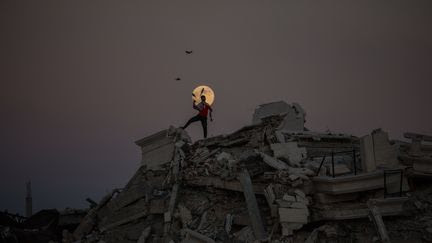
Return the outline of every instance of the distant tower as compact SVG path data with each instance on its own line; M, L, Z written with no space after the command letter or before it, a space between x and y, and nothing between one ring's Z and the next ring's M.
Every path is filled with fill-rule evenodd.
M26 184L26 217L28 217L32 216L32 200L31 185L31 181L27 181Z

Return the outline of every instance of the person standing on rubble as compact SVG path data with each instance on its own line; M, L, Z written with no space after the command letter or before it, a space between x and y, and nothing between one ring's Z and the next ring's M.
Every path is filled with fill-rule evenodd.
M207 116L210 110L210 121L213 121L212 114L213 109L211 107L206 101L206 98L203 94L201 97L201 101L197 106L193 100L193 109L195 109L199 111L199 113L195 116L189 119L187 123L182 127L180 128L184 129L188 127L191 123L195 122L200 121L203 129L204 138L207 138Z

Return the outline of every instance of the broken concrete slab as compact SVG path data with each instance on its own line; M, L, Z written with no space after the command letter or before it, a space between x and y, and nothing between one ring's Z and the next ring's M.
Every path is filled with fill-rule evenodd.
M360 143L361 158L362 164L362 168L364 172L370 172L374 171L377 167L384 168L391 168L398 165L397 155L398 157L398 146L390 144L388 133L380 129L375 129L371 135L367 135L361 138Z
M141 148L142 154L141 165L145 167L150 170L161 170L163 169L162 165L171 161L174 155L175 141L173 137L168 137L168 130L164 130L134 142Z
M189 179L185 181L186 184L190 186L211 186L216 188L228 190L232 191L243 192L242 184L238 181L229 181L221 179L218 177L210 177L198 176L200 177L196 177L193 179ZM263 195L265 186L264 184L256 183L253 186L253 190L255 194L259 194Z
M327 207L312 215L312 221L333 220L342 220L363 218L367 218L369 214L369 209L365 203L344 203L346 204L339 203L337 207L333 208L331 207ZM407 213L403 206L409 199L406 197L393 197L395 198L375 199L369 199L378 207L379 211L382 216L389 216L406 215Z
M185 143L185 144L189 144L192 143L192 139L191 138L186 131L180 128L175 128L174 126L170 126L167 132L169 132L166 134L170 137L174 137L174 140L177 141L181 141Z
M146 210L143 211L143 212L135 214L129 217L125 218L113 223L100 227L100 231L103 232L104 232L111 229L121 225L126 224L133 221L144 217L148 215L148 211Z
M246 202L249 214L250 219L252 224L252 228L254 232L255 237L258 239L264 239L268 236L264 228L256 199L255 194L253 190L252 183L249 174L247 170L244 170L240 173L238 178L242 186L244 195Z
M270 166L275 169L280 170L288 169L289 167L288 165L281 161L264 153L260 152L258 152L261 156L264 162Z
M98 211L108 203L119 190L115 189L103 197L97 206L89 210L87 214L73 233L74 238L76 239L80 239L91 232L95 226L96 222L96 219L98 215Z
M368 201L367 205L370 211L371 216L370 218L374 223L374 224L376 227L382 242L386 243L390 242L390 238L389 237L384 223L380 212L378 208L375 204L374 201Z
M306 148L302 147L298 147L298 144L295 142L289 142L285 143L275 143L270 145L273 152L275 158L282 159L288 162L290 166L298 167L300 166L300 162L307 157L307 153Z
M285 115L284 119L280 127L281 130L294 131L303 131L304 129L305 118L306 114L302 108L296 102L290 105L283 101L279 101L277 102L273 102L265 104L259 105L255 110L252 121L253 124L258 124L265 118L270 116L279 115Z
M179 183L178 185L177 183L173 185L171 192L168 208L166 212L165 213L165 222L171 222L171 218L173 214L176 202L177 202L177 197L179 189Z
M356 175L349 175L337 177L325 177L321 176L312 178L317 192L321 192L334 195L339 194L351 193L355 192L366 191L376 189L384 188L383 177L383 171L374 171L376 172L364 173ZM387 176L387 186L392 185L399 185L400 181L400 174L392 174ZM403 188L404 191L408 189L407 187Z
M362 137L361 136L360 143L361 163L363 172L371 172L376 170L376 166L374 154L374 149L373 140L371 135L367 135Z
M398 157L398 147L390 144L388 133L380 129L377 129L372 132L372 134L374 149L375 162L378 167L385 168L389 168L396 167L398 164L397 155Z

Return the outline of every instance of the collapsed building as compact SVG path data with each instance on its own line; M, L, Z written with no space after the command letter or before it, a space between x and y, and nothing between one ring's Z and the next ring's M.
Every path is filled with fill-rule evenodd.
M28 217L21 216L17 214L12 214L6 211L4 212L0 212L0 243L31 243L41 243L61 241L63 231L67 232L75 230L82 220L87 214L88 210L82 209L74 209L66 208L66 209L59 211L55 209L45 209L40 211L35 214Z
M432 145L426 144L432 141L432 137L419 134L407 133L403 135L413 142L391 141L385 131L378 129L363 137L357 137L347 134L311 131L305 127L306 113L299 104L288 104L281 101L258 106L253 115L252 124L227 135L221 135L192 143L191 139L184 130L172 127L136 141L142 152L140 167L124 188L113 190L89 211L76 229L63 231L62 242L232 242L364 242L400 240L419 242L432 241L432 191L429 187L432 176Z

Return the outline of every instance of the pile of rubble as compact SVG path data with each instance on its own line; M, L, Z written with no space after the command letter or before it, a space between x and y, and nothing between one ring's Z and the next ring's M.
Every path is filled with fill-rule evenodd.
M24 217L17 214L12 214L7 212L0 212L0 243L19 243L24 242L39 243L44 243L52 241L60 241L62 238L62 232L68 232L76 229L86 215L88 210L67 209L60 211L53 209L45 209L29 217Z
M432 190L428 189L432 175L432 146L423 143L432 141L431 137L408 133L404 135L414 142L390 141L387 133L379 129L361 138L345 134L312 132L304 127L306 114L298 104L288 104L284 102L275 102L259 106L255 111L252 124L228 135L214 137L192 143L185 130L171 127L135 142L142 150L141 166L124 188L114 190L93 207L74 231L63 231L63 242L244 242L366 242L379 241L388 242L392 239L408 239L412 242L432 241Z

